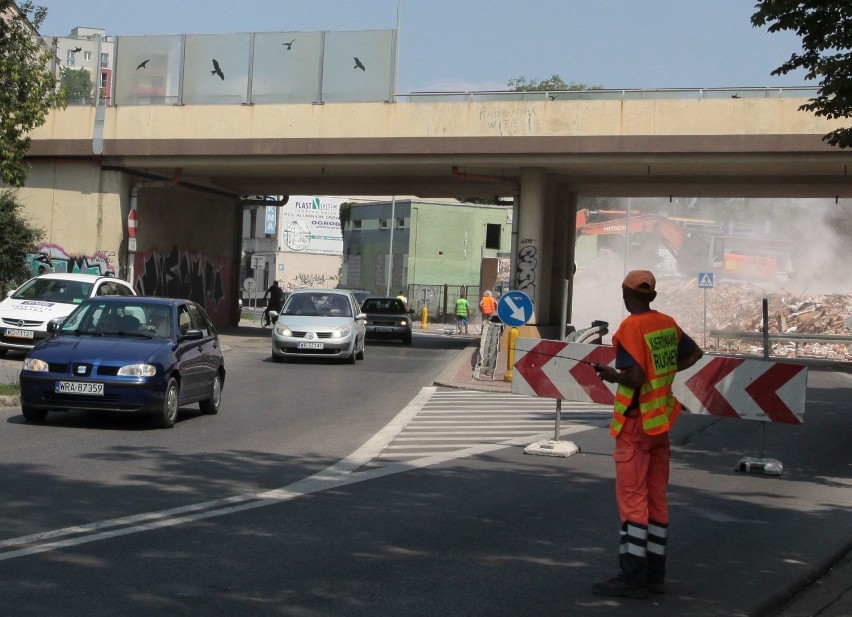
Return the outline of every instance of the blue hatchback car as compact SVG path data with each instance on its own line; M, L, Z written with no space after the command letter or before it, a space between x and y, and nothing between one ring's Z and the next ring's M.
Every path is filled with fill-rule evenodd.
M43 423L49 411L86 410L152 414L162 428L171 428L176 421L179 407L198 401L202 411L211 414L218 413L225 376L224 360L217 334L209 318L201 307L192 301L166 298L113 296L92 298L84 301L60 325L53 328L53 336L37 344L25 358L20 375L21 405L25 420Z

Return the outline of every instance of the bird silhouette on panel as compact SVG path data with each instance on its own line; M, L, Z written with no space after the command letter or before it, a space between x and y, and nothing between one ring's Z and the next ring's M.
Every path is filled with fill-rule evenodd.
M731 98L737 99L741 97L739 95L735 93L736 94L731 95Z
M358 57L354 57L355 64L354 69L360 69L365 72L365 67Z
M553 101L554 100L558 98L558 96L556 95L548 95L549 100Z
M222 71L218 62L216 59L212 59L212 61L214 68L211 72L211 75L218 75L222 81L225 77L223 71Z
M150 60L151 59L146 59L136 66L136 70L143 69L147 69L147 64Z
M294 39L289 42L282 43L282 45L286 47L286 50L290 50L292 49L292 45L295 41L297 39Z
M80 47L75 47L73 50L74 53L78 53L82 51L82 48Z

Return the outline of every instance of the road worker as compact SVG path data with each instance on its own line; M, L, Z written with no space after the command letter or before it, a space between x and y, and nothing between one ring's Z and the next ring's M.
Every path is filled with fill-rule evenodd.
M672 317L651 309L650 304L656 297L654 274L645 270L635 270L628 273L622 284L622 295L628 314L612 338L616 353L615 367L596 365L595 369L602 380L617 384L610 434L615 438L616 496L621 523L619 558L620 573L616 577L594 584L594 592L599 595L643 598L650 593L664 593L667 536L669 516L666 492L669 476L670 443L669 431L682 407L672 394L672 385L676 372L693 366L703 355L696 343L684 333Z

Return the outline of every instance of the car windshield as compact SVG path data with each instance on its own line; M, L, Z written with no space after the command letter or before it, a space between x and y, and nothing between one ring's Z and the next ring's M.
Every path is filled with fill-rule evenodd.
M135 303L131 297L125 302L109 302L94 300L87 301L79 307L64 321L60 330L64 334L76 334L134 336L150 338L172 338L174 331L174 321L172 308L169 304Z
M13 299L74 304L78 304L91 295L92 283L73 280L67 280L55 278L35 278L22 285L13 295Z
M406 313L405 306L401 300L394 298L368 298L364 303L362 307L363 312L368 313L385 313L389 314Z
M283 309L283 315L289 315L343 317L352 317L351 303L346 295L339 294L317 293L292 293L288 299Z

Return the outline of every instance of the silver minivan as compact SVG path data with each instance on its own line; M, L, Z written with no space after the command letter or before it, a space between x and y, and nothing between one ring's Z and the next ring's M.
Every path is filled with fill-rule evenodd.
M277 362L285 361L289 358L319 358L342 359L354 364L357 359L363 359L366 334L366 315L361 312L360 305L350 291L338 289L304 289L291 292L286 301L276 321L271 335L272 359Z

